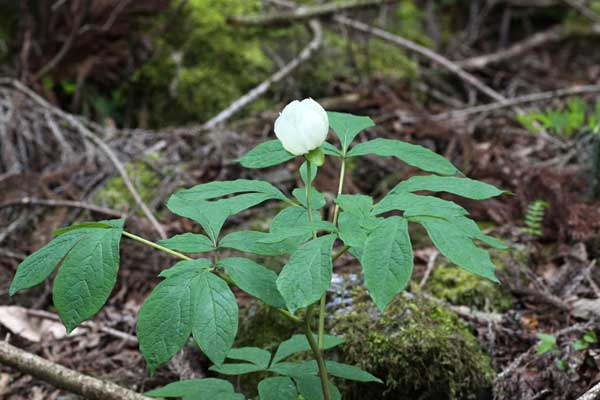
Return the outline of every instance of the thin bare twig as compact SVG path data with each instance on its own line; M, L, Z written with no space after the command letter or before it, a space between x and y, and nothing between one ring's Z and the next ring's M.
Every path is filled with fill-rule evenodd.
M82 136L97 145L105 154L114 165L132 196L135 202L149 220L161 238L167 238L165 230L142 199L129 177L123 165L110 147L101 139L87 128L78 118L51 105L44 99L38 95L19 81L12 79L0 79L0 84L4 83L9 84L25 94L41 106L53 113L68 121L70 125L76 128Z
M113 383L82 374L13 346L5 341L0 341L0 362L23 372L50 383L57 387L82 396L87 399L102 400L149 400L149 398Z
M568 36L569 30L560 24L532 35L526 39L516 43L507 48L494 53L474 57L456 62L457 65L467 70L480 69L485 68L486 66L513 58L525 53L533 49L549 43L556 42L561 40Z
M571 87L563 88L555 90L530 94L516 97L502 101L447 112L434 115L432 119L437 121L467 116L469 115L493 111L505 108L511 108L515 106L558 98L589 93L595 93L600 92L600 85L577 85Z
M126 214L119 211L90 204L77 201L44 199L40 199L28 197L23 198L0 203L0 209L11 206L20 205L24 206L31 205L35 205L55 207L64 207L79 208L120 218L125 218Z
M202 125L201 129L209 130L224 122L240 111L249 104L256 100L260 96L267 92L271 85L282 80L287 76L303 62L309 59L322 44L322 29L320 23L316 20L310 20L309 25L313 33L313 38L309 44L292 60L266 80L238 99L225 109Z
M567 4L575 9L582 15L590 20L595 23L600 23L600 16L587 6L584 1L578 0L562 0Z
M436 250L434 250L431 254L428 260L426 272L425 273L419 284L419 290L423 289L435 267L435 263L440 253Z
M288 25L295 22L304 21L316 18L328 16L337 13L354 9L377 6L396 0L356 0L343 3L337 3L333 2L315 6L299 7L290 11L257 16L232 16L228 18L228 22L233 25L242 26L267 26Z

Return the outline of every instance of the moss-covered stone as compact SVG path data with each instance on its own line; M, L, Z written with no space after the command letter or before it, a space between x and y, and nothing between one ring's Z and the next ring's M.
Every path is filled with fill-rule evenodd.
M425 288L425 290L438 298L446 300L452 304L469 306L481 310L490 311L503 312L511 308L512 304L512 296L500 285L451 265L440 265L433 273Z
M342 362L359 366L384 380L384 385L344 382L338 378L335 383L343 392L344 399L464 399L486 399L490 392L493 374L488 356L483 353L474 335L453 313L438 305L425 300L399 296L390 305L384 314L380 314L361 285L350 285L336 289L338 297L327 308L336 310L328 320L329 330L334 334L344 337L345 343L327 356ZM246 307L242 314L237 346L257 346L274 352L279 343L298 331L298 326L288 321L275 311L260 305ZM251 395L259 379L256 375L247 375L240 381L245 394Z
M380 314L370 301L365 290L360 289L355 291L352 311L335 316L331 323L334 333L343 336L346 341L339 354L343 362L359 366L384 380L386 386L358 383L344 383L345 399L363 399L367 398L408 400L417 399L483 399L489 397L494 374L488 356L483 353L476 339L468 328L453 313L434 303L421 299L399 296L389 305L385 313Z
M121 176L116 176L107 180L106 185L96 194L96 201L103 206L126 212L135 203ZM141 197L146 203L153 200L156 188L160 185L160 177L149 165L142 161L138 161L134 163L129 163L125 165L128 176L136 188ZM139 209L137 213L142 213Z

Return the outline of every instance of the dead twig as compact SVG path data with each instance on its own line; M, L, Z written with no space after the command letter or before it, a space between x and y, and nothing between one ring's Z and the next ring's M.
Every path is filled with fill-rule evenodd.
M533 49L550 43L559 41L568 36L570 31L562 25L557 25L544 31L536 33L525 39L497 52L474 57L456 62L457 65L467 70L480 69L484 68L491 64L493 64L511 59L527 52Z
M579 400L596 400L600 399L600 382L598 383L597 383L591 388L582 395L576 399Z
M470 115L493 111L506 108L511 108L515 106L558 98L589 93L595 93L600 92L600 85L577 85L572 87L557 89L557 90L535 93L516 97L502 101L447 112L434 115L432 119L437 121L464 117Z
M50 383L57 387L82 396L87 399L102 400L149 400L149 398L113 383L82 374L13 346L5 341L0 341L0 362L32 376Z
M309 25L313 33L313 38L309 44L292 60L266 80L238 99L225 109L201 126L200 130L208 130L213 128L227 120L240 111L249 104L256 100L260 96L267 92L271 85L282 80L287 76L303 62L309 59L321 45L323 38L321 24L316 20L310 20Z
M590 20L595 23L600 23L600 16L587 6L584 1L578 0L562 0L567 4L575 9L582 15Z
M427 282L435 266L435 263L440 253L436 250L434 250L431 254L428 260L426 271L424 275L419 284L419 290L422 290Z
M91 131L78 119L73 115L63 111L51 105L45 100L20 82L13 79L0 79L0 83L9 84L29 97L41 106L64 119L80 133L83 137L97 145L105 154L114 165L132 196L135 202L149 220L161 238L167 238L165 230L142 199L129 177L123 165L110 147L101 139Z
M0 204L0 209L2 208L19 205L23 206L34 205L56 207L64 207L79 208L119 218L125 218L127 214L115 210L90 204L77 201L61 200L41 199L26 197L8 201Z
M330 2L326 4L308 7L300 7L291 11L258 16L232 16L228 18L228 22L233 25L242 26L267 26L288 25L300 21L304 21L316 18L328 16L333 14L354 9L378 6L395 0L356 0L343 3Z

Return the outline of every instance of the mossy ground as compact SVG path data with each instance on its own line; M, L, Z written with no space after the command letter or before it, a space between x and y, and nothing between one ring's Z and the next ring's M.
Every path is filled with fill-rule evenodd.
M436 268L424 289L437 298L445 300L452 304L469 306L484 311L490 311L503 312L511 308L512 304L512 296L500 285L463 270L455 266L447 264L442 264Z
M103 188L96 194L96 202L103 206L121 211L128 211L131 206L135 204L133 199L123 180L120 176L114 176L107 180ZM155 190L160 184L160 177L149 165L142 161L138 161L134 163L129 163L125 165L128 176L138 191L142 199L146 202L152 201L155 197Z
M488 356L484 354L472 332L453 313L438 305L422 299L399 296L391 303L383 314L379 314L363 289L357 289L354 298L353 311L335 316L331 324L335 333L344 337L346 341L339 354L344 362L359 366L384 380L385 385L347 383L344 391L347 399L381 398L386 399L483 399L489 396L494 374Z
M448 399L486 399L490 392L494 374L488 356L484 354L472 332L454 314L440 306L425 300L401 295L391 303L385 313L381 314L377 311L362 286L351 289L352 307L338 310L329 320L329 331L344 338L346 343L328 355L342 362L359 366L384 380L385 385L343 382L339 379L335 382L343 392L344 399ZM279 343L298 331L298 327L274 311L258 304L246 308L242 316L237 346L257 346L274 352ZM261 377L249 375L242 378L241 385L246 394L251 394Z

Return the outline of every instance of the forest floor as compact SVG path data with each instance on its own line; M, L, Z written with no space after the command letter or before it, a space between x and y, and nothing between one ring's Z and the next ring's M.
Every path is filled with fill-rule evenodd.
M387 137L424 145L446 156L469 177L486 181L513 193L483 202L459 201L488 232L506 241L512 249L495 257L502 286L511 297L511 306L498 311L490 307L470 308L460 304L447 304L470 326L491 358L497 374L494 390L495 399L577 399L600 380L600 301L600 270L596 264L600 238L599 137L582 129L570 136L530 131L515 119L515 108L503 104L481 109L452 94L457 87L472 95L473 89L456 80L444 81L445 69L436 65L422 71L425 78L419 82L376 79L355 86L340 83L327 98L319 99L327 109L371 116L377 125L361 134L359 140ZM101 149L85 140L83 131L98 132L119 159L128 162L128 170L149 208L157 213L160 225L171 235L198 228L169 213L163 205L169 194L178 188L215 180L242 178L265 178L286 189L295 185L296 162L263 171L245 171L234 161L248 149L272 136L275 109L214 129L118 130L71 117L30 96L7 80L0 85L0 100L8 129L21 131L10 153L25 169L0 173L0 335L15 345L80 372L104 378L142 392L176 379L204 376L208 363L180 355L150 378L134 337L136 316L143 301L158 281L157 274L174 260L130 242L123 245L118 283L106 306L89 324L68 336L53 316L51 282L9 298L8 287L19 261L48 241L55 229L79 221L128 214L128 230L156 241L160 235L129 196L123 183L114 181L114 167ZM481 75L498 87L513 87L516 93L538 93L571 87L586 102L597 98L597 93L576 90L583 84L600 83L600 53L594 41L584 37L532 50L503 64L490 66ZM378 197L401 180L418 172L398 162L369 156L351 168L344 186L349 193L366 193ZM13 400L77 398L7 367L0 367L0 397ZM423 282L442 261L429 241L417 241L415 283ZM260 223L271 214L267 206L257 208L229 221L226 227ZM316 184L322 191L336 193L338 171L333 164L319 174ZM548 204L533 233L525 231L527 208L542 201ZM566 96L555 92L535 103L535 107L564 109ZM557 341L549 351L540 352L538 333L551 334ZM345 257L339 271L359 271L359 264ZM105 190L107 182L112 182L112 193Z

